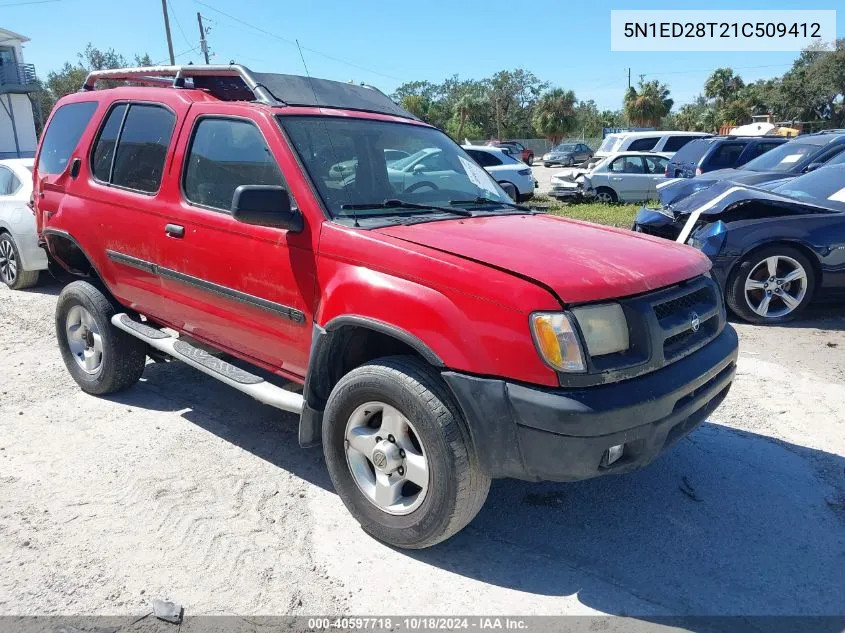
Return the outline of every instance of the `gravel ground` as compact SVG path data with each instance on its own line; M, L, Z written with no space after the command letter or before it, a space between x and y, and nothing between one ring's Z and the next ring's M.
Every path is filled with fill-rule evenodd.
M4 356L0 406L0 615L44 614L127 615L144 613L150 597L168 598L184 604L186 615L213 614L624 614L647 618L670 614L845 614L845 319L841 311L815 310L811 319L785 328L737 325L742 341L738 378L728 399L708 422L647 469L633 474L572 484L531 484L514 481L494 481L486 506L471 525L450 542L422 552L399 552L372 540L358 528L332 490L319 450L298 449L295 418L260 404L181 364L149 365L141 383L118 397L98 398L83 394L66 373L53 338L53 309L60 286L50 285L27 292L0 291L0 348Z

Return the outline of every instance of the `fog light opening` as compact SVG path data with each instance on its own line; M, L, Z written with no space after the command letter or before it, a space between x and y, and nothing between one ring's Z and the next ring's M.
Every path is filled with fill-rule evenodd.
M623 456L625 444L610 446L604 453L602 457L601 464L602 466L606 467L611 465L617 461Z

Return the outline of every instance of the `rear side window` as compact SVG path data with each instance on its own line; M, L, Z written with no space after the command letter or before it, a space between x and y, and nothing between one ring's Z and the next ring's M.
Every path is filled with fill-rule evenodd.
M487 152L476 150L467 150L471 157L481 166L486 167L501 165L503 163L498 158Z
M745 143L724 143L715 149L711 155L707 160L707 164L710 169L730 168L735 166L745 146Z
M66 104L59 107L53 116L43 138L39 155L38 168L39 174L57 174L63 172L70 157L95 111L97 106L97 102L80 102Z
M0 166L0 196L6 196L15 193L21 184L15 175L10 169Z
M627 149L630 151L648 151L653 149L656 145L660 138L661 137L647 137L633 140Z
M144 104L131 104L126 115L119 135L112 168L111 184L146 193L156 193L160 186L166 156L176 119L175 115L164 107Z
M184 193L187 200L193 203L229 212L235 190L239 185L269 185L286 186L283 177L260 131L254 123L244 120L220 118L202 118L195 127L184 171Z
M91 169L96 179L107 183L111 181L111 172L116 142L127 108L127 104L121 104L114 107L109 114L94 147Z
M760 142L755 145L750 151L746 161L757 157L767 152L781 144L782 143L772 143Z
M669 136L665 144L662 151L667 152L676 152L697 137L692 136Z

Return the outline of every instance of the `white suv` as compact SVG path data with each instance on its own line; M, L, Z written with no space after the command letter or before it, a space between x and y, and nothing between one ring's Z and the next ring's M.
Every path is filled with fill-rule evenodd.
M598 157L605 157L625 151L653 152L672 155L687 143L697 138L713 136L710 134L698 132L674 131L650 131L646 132L635 132L615 133L607 135L594 155Z

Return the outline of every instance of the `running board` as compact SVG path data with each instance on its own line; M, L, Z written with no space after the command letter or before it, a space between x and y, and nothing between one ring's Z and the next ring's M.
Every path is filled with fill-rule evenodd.
M111 321L114 326L143 341L153 348L165 353L246 394L261 402L285 411L301 414L304 402L302 395L271 384L262 378L213 356L207 352L144 323L138 322L124 313L114 314Z

